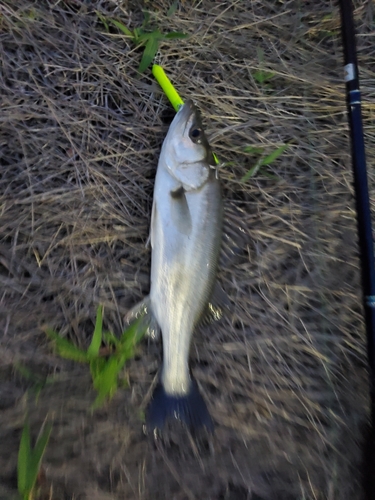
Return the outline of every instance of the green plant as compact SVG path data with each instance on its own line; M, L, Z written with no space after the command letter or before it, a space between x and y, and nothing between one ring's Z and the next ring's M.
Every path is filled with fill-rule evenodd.
M92 408L96 408L102 405L106 399L111 399L118 388L118 377L127 360L131 359L135 354L136 346L145 334L146 327L142 321L142 317L138 318L130 327L125 330L119 339L112 332L102 332L103 318L103 307L99 306L97 310L94 332L90 345L86 351L77 347L68 340L60 337L57 332L49 328L45 328L45 332L50 339L54 342L56 351L61 357L83 363L89 364L93 384L98 394ZM101 350L103 340L107 345L107 349Z
M261 85L265 84L274 77L276 73L266 70L262 67L260 69L252 73L252 75L257 82ZM260 48L258 46L257 50L257 54L260 67L264 65L264 51Z
M106 18L96 11L98 17L104 26L107 32L109 31L109 24L113 25L126 36L130 38L134 42L137 47L144 47L143 54L138 69L141 74L151 65L158 51L161 42L170 40L188 38L187 34L179 32L171 32L164 34L158 29L153 29L150 25L150 12L144 12L144 19L141 26L132 30L117 20L110 18ZM173 3L168 11L167 16L172 16L178 6Z
M241 178L241 182L245 182L249 179L254 176L259 172L260 172L264 175L275 178L275 176L267 172L262 168L270 165L286 150L289 145L288 143L282 145L268 155L259 158L256 162L254 166L248 170L246 174ZM243 151L250 154L257 155L263 155L265 148L254 147L252 146L247 146Z
M49 375L43 376L30 370L28 367L18 362L14 363L14 369L18 372L20 376L28 382L31 386L28 390L34 394L37 401L41 391L47 386L52 384L56 381L57 377L56 375Z
M260 69L254 72L253 75L254 78L258 83L263 84L267 82L276 75L274 74L276 73Z
M48 424L39 435L34 448L31 447L30 428L28 423L26 423L23 429L18 453L17 472L17 482L18 490L23 500L32 500L36 494L36 484L43 456L48 443L52 427L52 424Z

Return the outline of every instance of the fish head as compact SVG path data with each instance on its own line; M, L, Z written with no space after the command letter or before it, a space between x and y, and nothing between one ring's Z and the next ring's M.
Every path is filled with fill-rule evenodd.
M184 105L180 108L171 124L167 135L164 141L162 154L164 154L167 167L171 175L181 182L183 188L187 191L200 188L208 179L210 174L210 165L215 165L211 149L203 129L200 113L194 104L192 100L187 100Z

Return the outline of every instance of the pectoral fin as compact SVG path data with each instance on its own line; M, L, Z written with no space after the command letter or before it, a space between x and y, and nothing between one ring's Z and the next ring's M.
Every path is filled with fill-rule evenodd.
M192 228L192 223L191 216L185 193L183 186L180 186L174 190L170 192L171 199L171 218L173 223L178 229L181 233L187 236L191 234Z

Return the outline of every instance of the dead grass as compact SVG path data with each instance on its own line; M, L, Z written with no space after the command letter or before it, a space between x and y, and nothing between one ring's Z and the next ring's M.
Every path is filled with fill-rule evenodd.
M238 223L244 229L235 251L218 275L231 300L231 311L221 323L198 331L192 351L193 369L218 426L212 441L196 448L177 432L167 449L144 438L139 413L160 362L159 347L145 344L140 358L133 360L127 373L131 390L121 391L107 408L92 415L88 410L95 396L84 369L53 356L39 327L47 322L81 346L87 345L98 303L105 304L105 326L119 334L124 313L148 291L150 251L146 248L154 177L160 148L173 112L149 72L140 78L136 71L142 54L115 30L107 35L94 10L134 28L143 21L139 2L94 1L0 1L1 72L0 161L0 298L1 351L0 476L3 484L0 498L10 498L14 490L17 449L26 410L35 433L48 412L55 422L44 464L46 498L61 499L181 499L244 500L360 499L358 466L360 431L367 405L366 367L347 126L344 93L338 7L325 2L273 1L181 2L173 17L165 17L170 3L163 0L141 4L155 13L154 23L161 29L189 32L190 38L161 46L162 63L183 97L193 97L200 105L213 148L224 163L221 175L231 226ZM355 8L371 196L374 200L374 75L372 65L374 3L358 1ZM290 140L292 145L270 169L277 179L259 175L244 184L239 181L255 161L242 150L249 145L273 149ZM56 381L35 397L13 368L18 361L40 374L56 374ZM275 73L268 86L257 83L253 72L264 68Z

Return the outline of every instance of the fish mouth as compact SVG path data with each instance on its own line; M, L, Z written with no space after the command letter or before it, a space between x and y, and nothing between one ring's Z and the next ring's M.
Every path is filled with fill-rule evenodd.
M188 121L192 114L196 113L196 107L194 103L191 99L189 99L185 101L185 102L179 110L178 113L180 121L181 120L189 122Z
M194 125L199 128L202 128L202 124L199 111L192 99L188 99L179 110L176 117L178 117L178 121L183 127L183 135L187 134L187 129Z

